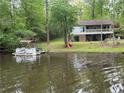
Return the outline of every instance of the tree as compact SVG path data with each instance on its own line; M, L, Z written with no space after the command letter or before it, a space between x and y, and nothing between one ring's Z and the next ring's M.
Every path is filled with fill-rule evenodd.
M89 8L90 15L92 19L95 19L95 12L96 4L96 0L84 0L84 1Z
M84 1L84 5L82 4L84 7L84 11L83 16L86 16L86 18L84 17L85 19L89 18L87 19L102 19L107 18L105 17L109 15L107 13L106 15L106 10L108 9L106 9L108 5L108 1L106 0L82 0Z
M48 16L48 0L45 0L45 17L46 15L45 20L46 24L45 22L46 27L47 39L47 51L49 51L49 46L50 40L50 36L48 23L49 19L48 18L49 14Z
M124 1L122 0L112 0L112 2L111 2L109 7L110 9L110 15L112 18L112 19L124 24L123 20L124 22L124 17L123 19L124 15Z
M13 8L12 7L13 5L11 1L12 0L1 0L0 3L0 12L1 10L0 17L0 48L6 48L10 50L11 50L16 47L17 47L19 38L17 38L16 33L16 29L15 29L17 25L14 24L15 20L13 20L13 14L15 13L12 13L16 11L11 9Z
M60 28L64 33L64 39L65 47L68 48L70 47L69 40L69 34L72 29L74 24L75 24L77 18L76 14L77 16L77 11L75 7L71 5L70 5L68 0L55 0L51 2L52 6L51 5L51 9L50 13L51 11L51 17L50 15L51 19L51 23L58 24L55 26L59 26Z
M44 26L45 22L44 17L45 19L44 14L44 1L42 0L28 0L24 1L26 0L21 0L22 4L21 2L22 9L24 13L26 28L26 29L31 31L35 33L36 33L36 37L41 40L43 40L46 34L44 33L46 33L45 30L45 24Z
M35 37L33 36L36 36L35 39L44 39L46 35L45 33L44 26L45 21L44 20L44 11L43 0L11 0L1 0L0 3L0 12L1 10L0 17L0 48L3 47L9 49L9 50L12 49L16 48L19 44L20 39L30 39Z

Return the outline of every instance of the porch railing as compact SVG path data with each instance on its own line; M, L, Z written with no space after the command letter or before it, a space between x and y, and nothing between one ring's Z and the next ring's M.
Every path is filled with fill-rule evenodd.
M86 29L86 32L109 32L113 30L110 29Z

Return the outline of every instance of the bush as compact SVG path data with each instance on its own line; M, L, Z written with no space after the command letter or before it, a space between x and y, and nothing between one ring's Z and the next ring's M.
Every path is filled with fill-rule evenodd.
M5 51L9 52L13 52L12 51L21 44L20 43L19 41L21 41L17 38L18 37L13 34L8 34L0 33L0 47L3 48L8 49Z

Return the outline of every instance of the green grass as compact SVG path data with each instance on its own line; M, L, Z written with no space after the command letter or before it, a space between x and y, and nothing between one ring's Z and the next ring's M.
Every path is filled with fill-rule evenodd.
M114 47L112 45L112 41L107 42L107 45L103 44L102 46L100 41L98 42L99 41L95 42L72 42L71 45L72 43L72 48L64 48L64 44L63 39L55 39L57 40L50 41L49 50L51 52L124 52L124 40L116 41L120 44ZM37 44L39 48L44 48L42 49L47 50L47 44L45 43L39 43Z

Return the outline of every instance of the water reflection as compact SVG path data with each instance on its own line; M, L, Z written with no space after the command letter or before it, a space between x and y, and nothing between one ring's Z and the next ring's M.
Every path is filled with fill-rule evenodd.
M76 70L79 71L79 75L81 79L80 78L80 82L78 90L79 93L111 93L109 92L114 93L120 93L124 92L123 85L123 79L122 81L121 77L119 73L119 70L123 68L122 65L116 66L116 57L121 56L116 54L115 55L111 54L90 54L92 55L88 54L89 55L85 54L84 55L80 54L77 54L73 56L75 60L73 60L74 65L74 68L78 69ZM114 76L112 77L111 75L115 75L116 73L116 77ZM110 82L111 80L111 84ZM124 62L124 59L123 60ZM123 72L122 73L123 75ZM121 78L118 78L119 77Z
M14 56L14 58L15 58L17 63L28 62L36 62L37 58L37 56Z
M13 57L10 55L1 55L0 60L0 93L123 93L124 91L123 85L124 75L124 55L118 54L95 54L84 53L86 54L78 53L62 53L64 54L58 53L50 53L52 54L47 54L40 56L32 56L24 57L26 56L20 57Z

